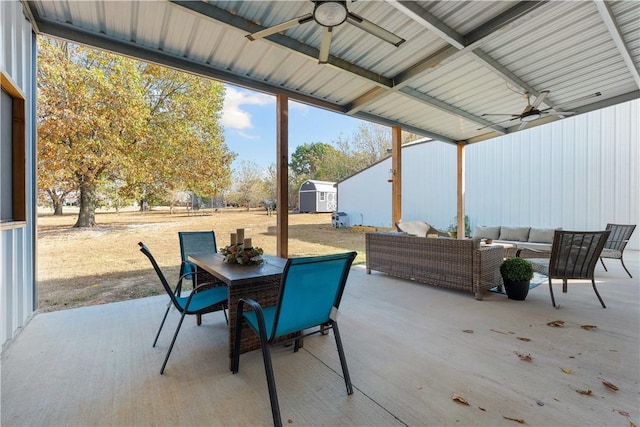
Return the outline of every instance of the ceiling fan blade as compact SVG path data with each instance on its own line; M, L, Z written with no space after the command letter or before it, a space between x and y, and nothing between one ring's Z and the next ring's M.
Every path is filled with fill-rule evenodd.
M549 91L543 91L541 92L540 92L535 100L532 105L532 109L537 109L537 108L544 100L548 95L549 93Z
M547 115L554 115L561 116L578 114L577 112L567 111L562 111L558 112L552 111L541 111L542 114L546 116Z
M602 95L601 92L597 92L592 94L579 98L560 104L554 106L554 107L541 110L543 112L557 108L560 108L565 105L569 105L578 102L592 98L597 97Z
M486 113L481 115L482 116L505 116L520 117L520 115L507 113Z
M492 128L493 126L497 126L503 123L504 123L515 120L519 118L519 116L515 116L515 117L501 121L497 123L479 128L476 130L482 130L488 128Z
M531 122L522 122L519 126L517 130L522 130Z
M332 37L332 27L326 27L326 31L323 37L322 42L319 53L319 57L318 60L320 64L324 64L328 63L329 53Z
M313 15L310 13L276 25L275 25L245 36L247 38L251 41L266 37L273 34L284 31L297 25L306 23L313 20Z
M406 40L375 24L353 13L349 12L347 18L347 22L397 47L406 41Z

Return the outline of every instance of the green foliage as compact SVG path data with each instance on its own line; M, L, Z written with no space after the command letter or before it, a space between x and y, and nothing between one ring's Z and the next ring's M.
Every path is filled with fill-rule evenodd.
M517 257L509 258L504 261L500 267L500 272L503 278L503 279L513 281L526 281L532 279L534 271L531 262L523 258Z
M452 221L447 229L448 232L457 233L458 222L457 215L452 219ZM465 236L471 236L471 230L470 221L468 215L465 215L464 220L465 232Z
M38 166L39 188L46 190L43 194L60 194L71 191L80 191L81 203L77 226L91 226L98 195L113 194L113 188L104 188L110 181L120 183L117 189L119 200L137 200L166 199L169 193L178 189L214 196L230 186L230 167L235 155L229 151L223 139L220 119L224 97L224 88L221 83L208 79L115 55L41 37L39 44L38 93Z

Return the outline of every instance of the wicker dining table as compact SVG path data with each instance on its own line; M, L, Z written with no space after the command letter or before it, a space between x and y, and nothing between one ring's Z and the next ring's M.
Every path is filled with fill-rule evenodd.
M255 300L263 306L276 304L279 293L280 281L287 259L274 256L262 255L264 262L258 265L246 265L224 262L224 256L216 253L189 256L188 260L196 265L200 269L226 284L228 288L229 336L229 357L231 362L235 332L237 305L240 298L250 298ZM241 342L241 353L260 348L260 341L256 334L251 333L246 324L242 327Z

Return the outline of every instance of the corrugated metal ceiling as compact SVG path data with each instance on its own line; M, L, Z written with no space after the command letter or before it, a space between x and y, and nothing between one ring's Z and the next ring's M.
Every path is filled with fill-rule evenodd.
M263 92L287 94L290 98L378 123L401 126L404 130L448 142L474 142L523 129L519 117L482 115L486 113L521 114L527 104L523 92L530 92L532 103L541 91L550 91L538 109L554 108L580 113L640 97L640 2L534 1L417 1L347 1L348 10L407 40L397 48L348 22L334 28L327 65L317 63L325 29L314 20L252 42L245 35L313 12L313 1L65 1L23 1L38 32L193 72ZM561 118L554 114L529 123L529 127Z

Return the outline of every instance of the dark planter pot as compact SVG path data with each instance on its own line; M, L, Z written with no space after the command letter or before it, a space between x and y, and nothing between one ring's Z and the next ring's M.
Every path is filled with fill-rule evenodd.
M505 290L508 298L515 300L525 300L529 290L530 284L530 280L522 281L514 281L503 279Z

